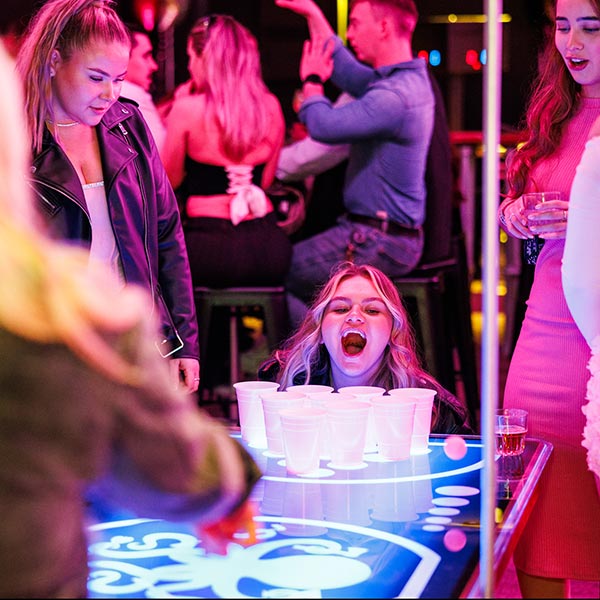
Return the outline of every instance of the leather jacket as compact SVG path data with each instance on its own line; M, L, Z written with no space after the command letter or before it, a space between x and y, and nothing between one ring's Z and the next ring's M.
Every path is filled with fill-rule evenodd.
M199 358L198 330L189 263L176 199L150 132L135 103L122 98L109 109L96 128L101 157L103 176L109 212L126 282L141 285L151 293L161 329L157 346L162 355L180 358ZM91 221L80 180L67 156L50 132L46 129L41 152L34 158L31 169L31 180L38 197L38 205L47 222L50 235L56 238L81 242L89 249L91 242Z

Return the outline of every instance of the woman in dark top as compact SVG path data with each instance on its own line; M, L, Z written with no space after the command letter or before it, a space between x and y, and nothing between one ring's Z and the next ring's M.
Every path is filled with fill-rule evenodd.
M194 284L198 286L217 287L282 285L291 257L291 242L278 224L272 204L264 192L272 183L285 132L285 123L279 101L268 90L262 78L257 42L250 32L230 15L211 15L197 20L188 37L189 70L192 79L178 88L167 119L167 134L162 156L168 176L182 203L185 235Z
M370 385L383 387L387 390L405 387L422 387L436 390L431 430L435 433L473 434L465 406L421 367L416 353L413 333L397 290L390 279L382 272L372 266L343 262L335 268L330 279L322 288L295 334L259 368L259 379L278 381L281 391L294 384L326 384L338 388L354 385Z
M86 248L91 262L97 261L109 267L123 284L140 284L150 293L160 326L157 347L163 357L168 358L173 384L195 393L200 379L198 331L188 258L176 200L151 133L136 104L119 96L131 53L131 35L109 0L52 0L44 3L32 18L18 54L18 70L24 82L24 104L32 153L30 182L36 192L36 208L53 236Z

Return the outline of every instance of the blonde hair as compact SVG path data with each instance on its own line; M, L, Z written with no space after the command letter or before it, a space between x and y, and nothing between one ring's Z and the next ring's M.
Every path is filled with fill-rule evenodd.
M16 335L41 343L62 343L99 371L116 380L138 384L140 375L134 356L131 363L110 345L107 338L134 329L151 331L154 326L143 317L149 313L147 296L136 288L120 289L105 268L88 264L88 256L83 251L53 241L46 237L34 215L31 191L26 182L25 175L29 159L29 150L25 134L21 81L15 72L14 63L0 42L0 80L3 92L0 96L0 129L3 133L0 149L0 278L2 285L0 296L0 326Z
M188 39L190 49L201 59L204 70L204 80L202 90L206 96L207 107L210 113L215 115L222 134L222 146L225 154L231 161L238 161L265 139L269 130L269 114L265 100L269 92L262 77L259 52L256 39L248 30L229 15L211 15L197 20L190 32Z
M25 106L26 116L32 140L32 147L36 155L41 150L46 120L55 121L52 103L51 67L53 52L59 51L64 60L69 60L74 51L80 51L93 41L114 42L131 47L130 32L112 7L114 3L112 0L48 0L35 15L30 23L18 55L17 64L25 88Z
M385 352L378 370L373 379L365 384L383 386L387 389L410 386L423 379L435 385L435 380L421 368L416 350L414 334L406 311L401 301L397 289L389 278L380 270L370 265L343 262L333 267L331 278L324 284L310 308L303 322L295 333L275 355L282 368L279 379L282 389L292 384L299 374L306 373L306 382L310 381L311 371L319 360L320 352L322 324L326 309L342 281L354 277L363 277L372 283L392 316L393 322L388 347Z

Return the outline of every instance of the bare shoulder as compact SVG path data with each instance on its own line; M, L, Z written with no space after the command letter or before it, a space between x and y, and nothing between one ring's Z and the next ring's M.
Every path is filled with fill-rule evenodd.
M285 127L284 117L282 108L279 99L273 94L269 92L266 97L265 101L270 117L275 125Z
M203 94L195 94L193 95L185 95L175 99L172 106L168 119L170 121L178 121L183 126L189 129L191 123L197 119L200 114L204 111L205 101Z

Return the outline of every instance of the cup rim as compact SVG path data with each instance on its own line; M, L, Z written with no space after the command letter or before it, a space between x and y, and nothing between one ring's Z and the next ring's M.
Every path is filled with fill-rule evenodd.
M233 383L233 387L237 390L252 391L256 391L263 390L267 391L279 388L280 384L276 382L257 380L246 380Z
M307 397L305 395L299 392L290 391L286 390L269 390L263 393L259 393L260 399L274 400L279 399L283 401L291 399L304 399Z
M299 384L297 385L287 386L286 390L293 391L299 391L303 390L304 394L315 393L330 393L334 391L334 387L322 384Z
M512 416L517 417L528 417L528 411L524 409L514 408L500 408L496 410L496 416L500 417L501 416L508 417Z
M327 415L325 409L315 407L291 407L283 409L279 411L280 416L289 416L308 417L317 416L319 417Z
M372 392L375 393L380 391L383 395L386 391L386 389L380 386L360 385L354 385L350 386L343 386L336 390L340 393L348 393L356 395L362 393L364 394Z
M437 390L431 388L419 387L405 387L403 388L394 388L387 391L388 395L393 397L395 396L400 397L413 395L417 399L430 398L434 398L437 393Z
M555 195L555 194L559 197L553 199L563 199L563 192L559 190L545 190L543 191L531 191L523 193L522 195L524 199L528 196L534 198L539 198L538 202L542 202L546 201L545 198L546 195Z
M370 410L371 406L370 402L358 400L337 400L327 404L324 408L324 410L329 411L330 409L333 411L337 411L341 410L345 412L352 412L352 409L360 408L366 410Z

